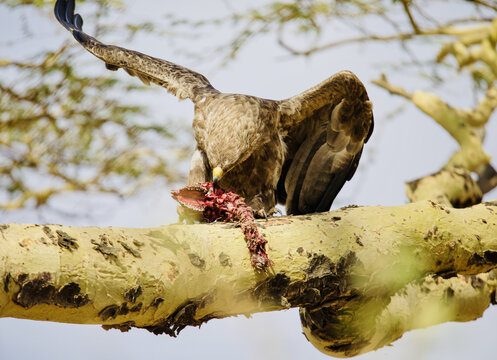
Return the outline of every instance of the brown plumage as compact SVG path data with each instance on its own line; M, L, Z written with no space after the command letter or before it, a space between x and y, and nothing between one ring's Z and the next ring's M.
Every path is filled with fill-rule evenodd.
M193 125L197 146L191 161L188 184L212 180L214 171L221 187L238 192L258 214L273 213L277 202L285 204L288 214L301 214L329 210L334 199L344 183L352 177L357 167L364 143L370 138L373 128L372 106L363 85L355 75L348 71L339 72L316 86L292 98L276 101L246 95L219 93L204 76L181 66L131 50L103 44L82 31L82 17L78 14L74 15L74 0L57 0L55 7L55 15L58 20L84 48L105 62L107 68L111 70L122 68L131 75L139 77L145 84L154 83L164 87L180 99L189 98L195 105Z

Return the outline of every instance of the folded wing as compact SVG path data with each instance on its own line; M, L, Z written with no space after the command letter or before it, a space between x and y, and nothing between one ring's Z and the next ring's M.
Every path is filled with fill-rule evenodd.
M284 134L287 147L287 154L278 188L278 202L285 203L288 214L301 214L328 211L334 199L346 181L351 179L358 165L364 144L369 139L374 127L372 106L364 86L354 74L346 70L329 78L320 84L294 97L280 101L280 131Z
M214 93L218 93L204 76L200 74L183 67L167 61L149 56L135 51L115 46L103 44L94 38L88 35L82 30L83 20L79 14L74 14L75 3L74 0L57 0L55 7L54 12L57 19L65 28L71 32L76 40L88 51L105 62L106 66L109 70L115 70L122 68L131 75L140 78L145 84L154 83L159 85L165 88L180 99L189 98L194 102L198 101L208 94Z

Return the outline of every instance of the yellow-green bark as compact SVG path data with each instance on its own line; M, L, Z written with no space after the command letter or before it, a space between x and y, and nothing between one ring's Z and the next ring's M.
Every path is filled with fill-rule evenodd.
M304 326L307 336L318 348L334 355L349 356L379 347L398 338L404 330L448 320L462 321L479 317L495 292L495 280L485 279L486 290L477 294L481 302L472 301L455 313L448 311L445 317L422 321L405 311L406 306L394 306L395 300L429 280L431 291L417 293L420 299L411 305L416 306L427 293L433 294L434 303L444 309L447 303L438 294L445 294L447 287L441 276L455 283L452 290L457 295L456 285L473 295L480 283L464 282L464 275L484 273L497 267L497 203L489 202L465 209L453 209L428 201L394 207L349 207L332 212L307 216L275 218L257 223L268 241L268 253L274 264L271 273L261 274L252 269L242 232L231 224L172 225L149 229L93 228L9 224L0 228L0 316L88 324L98 324L125 329L134 326L171 334L188 325L197 325L214 318L301 306L314 313L324 306L351 312L352 319L335 314L341 327L349 329L328 343ZM394 319L402 331L383 333L390 319ZM462 291L462 301L467 298Z

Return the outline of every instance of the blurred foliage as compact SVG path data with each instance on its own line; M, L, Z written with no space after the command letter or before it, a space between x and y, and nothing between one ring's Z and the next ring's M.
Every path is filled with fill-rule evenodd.
M179 145L165 120L158 125L147 119L146 109L133 103L125 94L132 92L142 92L148 89L134 81L127 82L119 81L102 71L103 75L83 74L75 53L81 50L73 40L53 51L48 51L21 62L6 58L0 58L0 102L0 189L1 208L9 209L44 205L53 195L70 191L86 191L115 194L119 196L129 195L142 186L159 179L169 182L178 181L183 177L177 172L177 163L186 157L188 151L187 146ZM22 5L40 6L40 11L52 11L54 1L1 1L11 6ZM104 12L102 7L120 6L120 2L100 1L98 11L100 15ZM141 27L135 26L135 34ZM104 31L112 31L111 27Z
M398 41L405 47L409 40L422 36L447 35L447 29L459 24L490 22L497 11L496 1L452 0L294 0L292 1L271 1L264 5L241 10L232 2L227 2L231 15L214 19L203 19L199 21L193 21L188 18L179 18L169 15L169 27L185 26L190 29L201 28L210 25L229 24L234 34L229 44L222 45L219 50L223 50L227 60L235 58L239 51L251 41L262 35L275 36L279 45L293 55L307 56L339 46L347 44L384 41ZM453 11L455 5L466 5L467 9L462 16Z

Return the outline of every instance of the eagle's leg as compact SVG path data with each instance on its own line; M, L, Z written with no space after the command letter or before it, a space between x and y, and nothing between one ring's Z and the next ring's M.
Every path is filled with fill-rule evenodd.
M199 183L204 183L210 181L210 173L211 173L208 161L205 153L201 151L197 148L194 152L190 163L190 167L188 181L188 185L191 185ZM195 222L199 222L203 220L202 212L199 212L180 205L177 205L177 212L179 216L178 222L181 223L186 222L188 225Z
M210 167L207 158L206 154L197 148L194 152L190 163L190 167L188 181L188 185L190 185L212 181Z

